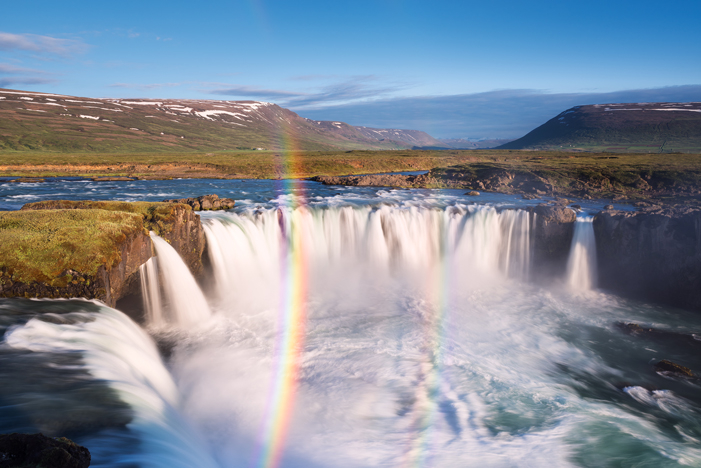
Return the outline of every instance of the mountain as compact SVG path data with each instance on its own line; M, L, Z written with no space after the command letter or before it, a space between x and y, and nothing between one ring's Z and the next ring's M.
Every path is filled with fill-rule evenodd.
M497 149L572 150L622 152L683 152L692 153L701 152L701 103L696 102L688 103L654 103L612 104L577 106L563 112L521 138L498 147Z
M492 139L478 140L456 139L439 139L432 142L421 142L424 144L417 145L412 148L418 150L465 150L490 149L514 140L508 139Z
M440 142L446 147L453 149L490 149L507 143L513 141L513 139L490 139L478 140L456 139L440 139Z
M283 149L305 150L402 149L415 147L418 142L431 144L438 141L424 132L412 130L378 129L351 126L342 122L310 120L272 103L248 101L123 99L97 99L4 89L0 89L0 150L71 151L117 152L186 151L212 151L246 149L278 150Z

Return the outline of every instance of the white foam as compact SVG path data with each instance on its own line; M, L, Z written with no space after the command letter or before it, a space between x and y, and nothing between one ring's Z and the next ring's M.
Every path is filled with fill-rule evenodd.
M76 324L56 324L33 318L23 326L14 328L6 335L5 342L11 347L35 352L62 353L82 353L85 369L95 378L105 381L134 412L133 419L127 426L138 435L142 443L139 447L131 447L136 453L126 455L137 465L148 467L213 467L217 466L200 442L200 438L182 418L178 412L180 404L180 395L168 371L163 364L155 345L149 336L121 312L103 306L99 313L77 313L84 319Z

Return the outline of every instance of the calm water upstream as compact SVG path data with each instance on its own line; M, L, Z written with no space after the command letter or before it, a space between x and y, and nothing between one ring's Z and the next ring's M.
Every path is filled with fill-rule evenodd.
M24 203L46 199L85 199L152 200L215 193L238 200L234 211L203 214L211 273L199 286L167 243L154 237L158 256L142 268L147 321L139 326L122 312L91 301L0 300L0 432L38 432L68 436L91 449L94 466L149 467L261 467L265 466L300 467L650 467L701 466L701 395L698 382L656 374L651 364L665 358L701 371L701 353L692 336L701 334L700 315L618 298L596 283L593 230L585 212L579 220L566 275L545 284L534 282L531 258L533 216L517 208L540 202L494 194L467 198L462 191L401 190L331 187L303 181L290 193L280 182L197 180L106 182L59 180L41 184L0 183L0 204L2 209L18 209ZM635 322L693 338L670 339L628 335L616 323ZM592 214L603 204L592 201L583 207Z

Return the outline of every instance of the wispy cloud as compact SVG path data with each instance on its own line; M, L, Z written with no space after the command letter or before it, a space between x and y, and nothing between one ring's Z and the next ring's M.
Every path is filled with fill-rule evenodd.
M163 88L172 87L177 87L183 85L187 83L157 83L145 84L123 83L115 83L108 86L114 88L135 89L146 90Z
M300 75L287 78L292 81L315 81L319 80L338 79L340 75L332 75L314 74L309 75Z
M350 124L384 128L398 128L423 130L438 138L514 138L522 136L564 110L577 105L629 102L674 102L701 101L701 84L647 89L627 90L605 93L548 93L543 91L522 89L500 90L482 93L442 96L427 96L386 99L329 106L308 107L299 113L305 117L320 120L341 120Z
M34 52L43 55L56 55L66 57L87 51L88 45L79 40L57 38L46 36L31 34L17 34L0 32L0 50L7 51L25 51Z
M56 81L51 74L38 70L16 66L4 63L0 63L0 87L5 88L21 85L34 84L45 84L52 83Z
M208 92L210 94L237 97L253 97L265 99L283 99L288 100L292 98L299 98L307 94L302 93L279 90L260 88L252 86L238 85L232 85L225 88L212 90Z
M221 86L207 92L214 95L221 95L235 97L242 97L272 100L279 104L296 110L346 104L366 100L386 97L406 87L400 84L379 85L376 77L368 75L352 77L342 81L304 91L294 91L275 89L268 89L242 85ZM298 77L300 81L317 79L310 77Z

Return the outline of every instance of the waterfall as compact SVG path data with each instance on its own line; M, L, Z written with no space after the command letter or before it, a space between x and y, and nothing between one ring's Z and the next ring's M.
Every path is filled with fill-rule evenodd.
M162 324L164 319L161 298L161 289L158 274L158 268L157 257L153 257L140 266L140 273L143 304L144 310L146 314L147 322L151 324Z
M502 229L506 234L506 243L503 254L504 258L504 264L503 269L508 275L524 279L528 277L530 270L530 263L532 251L531 246L531 229L530 216L528 212L520 210L505 210L500 215L501 224L507 225Z
M413 274L425 280L427 272L447 262L466 276L477 281L485 277L506 276L522 279L528 278L531 260L531 220L528 212L520 210L504 210L499 212L493 207L456 205L441 209L407 205L383 205L378 207L354 206L319 208L314 207L254 209L243 212L217 214L203 222L218 295L223 300L231 299L242 305L252 306L271 305L280 276L279 263L281 243L290 229L298 229L303 237L309 269L323 282L335 267L341 276L364 271L379 277ZM376 275L383 270L389 275Z
M596 287L596 249L595 236L593 228L593 217L578 217L575 223L574 234L571 245L567 268L567 283L571 288L581 290L589 290Z
M133 412L127 429L137 435L142 442L138 447L129 447L134 451L127 454L128 462L116 463L108 466L179 467L217 467L197 434L178 411L181 397L173 379L164 365L154 342L148 334L121 312L101 305L99 312L73 312L74 321L54 323L35 318L13 329L6 338L7 345L13 348L40 353L79 353L83 356L84 368L94 378L105 382Z
M174 248L163 239L151 232L151 237L157 256L157 262L146 266L141 270L147 274L142 277L142 292L146 298L150 324L156 326L163 326L169 324L180 326L191 326L199 324L210 318L211 312L205 297L188 268ZM159 275L161 276L164 295L164 301L160 299Z

